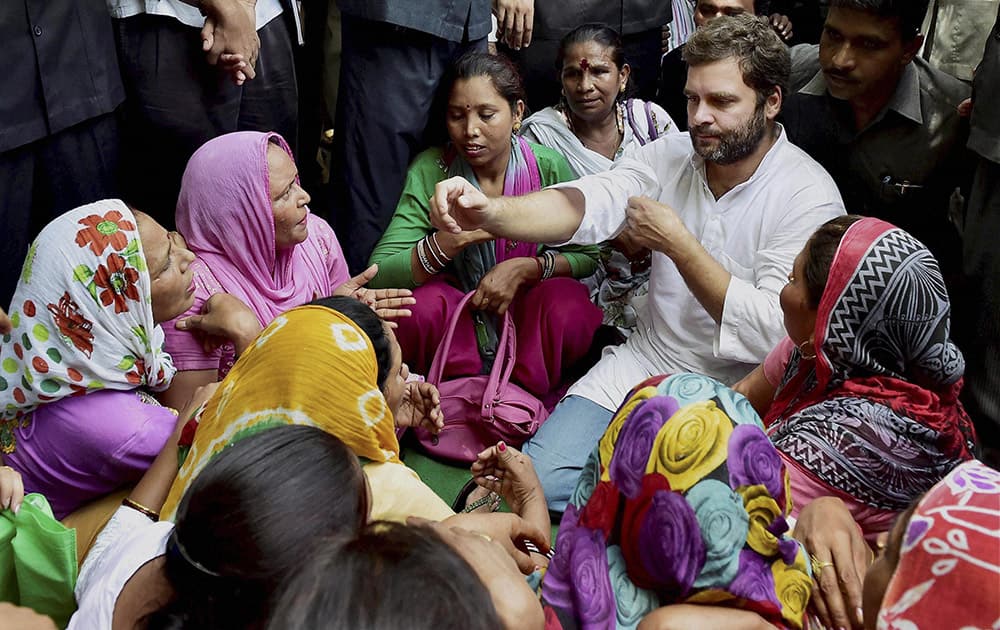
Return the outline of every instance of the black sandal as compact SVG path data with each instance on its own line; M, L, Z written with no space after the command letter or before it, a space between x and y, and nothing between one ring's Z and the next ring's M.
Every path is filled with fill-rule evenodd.
M469 513L491 503L495 504L490 511L495 512L499 509L501 501L499 495L492 491L469 504L465 504L474 490L479 487L474 478L466 482L456 497L451 506L452 510L457 513Z

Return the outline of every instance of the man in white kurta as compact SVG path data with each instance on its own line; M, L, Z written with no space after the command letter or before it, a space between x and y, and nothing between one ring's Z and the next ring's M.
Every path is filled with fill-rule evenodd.
M716 322L694 296L672 259L663 253L653 251L648 299L639 311L639 325L624 345L607 348L601 361L568 391L614 411L632 386L653 375L677 372L703 373L731 385L756 367L785 334L777 295L786 282L794 260L811 233L825 221L845 213L837 188L824 169L788 140L779 124L777 139L751 177L716 200L706 181L704 160L695 153L688 133L675 134L641 148L635 160L624 160L607 172L557 186L581 191L586 205L582 222L572 238L572 243L600 243L624 230L629 197L648 196L675 209L684 225L731 276L726 292L721 322Z
M652 375L677 372L703 373L731 385L760 363L784 335L779 293L807 239L819 225L845 212L837 187L823 168L789 141L776 122L790 67L787 50L765 24L750 16L717 19L696 33L685 48L690 68L686 88L690 133L668 135L641 148L633 158L619 160L611 170L525 196L488 199L458 177L439 183L431 203L434 224L451 231L481 227L500 237L547 242L600 243L627 229L633 240L653 251L648 299L639 309L638 329L623 345L606 349L601 361L575 384L523 450L532 458L551 510L563 511L583 466L628 390ZM756 87L750 87L742 66L760 63ZM772 81L761 86L761 74Z

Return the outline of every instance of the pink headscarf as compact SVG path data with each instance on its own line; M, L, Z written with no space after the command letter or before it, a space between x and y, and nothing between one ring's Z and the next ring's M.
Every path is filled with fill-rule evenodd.
M257 315L264 326L280 313L308 302L317 296L327 296L349 277L342 251L334 233L326 221L310 214L307 223L309 234L304 242L288 249L277 252L267 158L268 145L274 143L292 156L290 149L284 139L276 133L236 132L218 137L204 144L190 159L184 174L176 211L176 222L189 247L209 268L225 291L242 299Z

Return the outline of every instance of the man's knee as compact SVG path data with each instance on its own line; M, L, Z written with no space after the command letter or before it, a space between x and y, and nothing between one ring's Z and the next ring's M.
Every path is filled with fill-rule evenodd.
M579 396L570 396L563 400L555 409L536 435L524 445L523 452L530 457L543 488L550 510L562 512L576 485L580 473L590 454L609 424L613 414L596 403Z

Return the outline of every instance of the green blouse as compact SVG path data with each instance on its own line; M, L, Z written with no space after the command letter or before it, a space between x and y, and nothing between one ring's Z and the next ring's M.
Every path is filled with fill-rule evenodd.
M434 230L429 217L429 202L436 184L448 177L441 147L425 150L416 157L408 170L404 188L392 220L373 251L368 264L379 264L379 273L368 283L371 288L412 288L416 286L411 267L411 251L419 240ZM547 147L531 143L538 165L542 187L574 179L570 166L562 155ZM573 278L584 278L593 274L598 264L600 249L596 246L564 246L556 249L569 261Z

